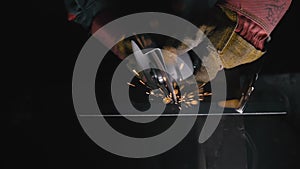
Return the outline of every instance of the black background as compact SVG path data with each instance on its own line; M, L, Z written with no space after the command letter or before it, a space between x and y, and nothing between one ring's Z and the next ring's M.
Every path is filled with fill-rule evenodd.
M36 168L55 168L85 166L86 162L98 163L92 167L103 168L98 160L113 164L104 168L116 168L115 162L118 158L103 151L90 141L81 128L72 107L71 92L71 84L73 68L78 54L88 37L87 32L79 25L68 21L63 1L44 1L31 0L27 1L15 1L2 4L2 30L4 47L2 52L3 84L3 95L2 120L5 125L2 140L5 141L3 150L4 156L8 159L3 163L13 168L18 166ZM290 9L273 32L262 74L300 73L300 69L298 59L299 41L299 15L300 3L294 0ZM299 136L294 134L299 132L294 128L285 123L279 123L287 129L275 131L270 133L279 137L283 135L290 139L283 142L277 142L271 145L267 143L260 146L267 151L276 151L273 153L264 153L271 155L260 167L262 168L270 166L274 168L296 168L299 159L297 155ZM263 133L257 133L257 137L265 137L272 125L276 126L276 121L282 121L276 118L275 122L268 119L258 122L249 121L261 128ZM132 168L142 167L141 163ZM266 124L270 120L270 127ZM127 163L122 163L125 167Z

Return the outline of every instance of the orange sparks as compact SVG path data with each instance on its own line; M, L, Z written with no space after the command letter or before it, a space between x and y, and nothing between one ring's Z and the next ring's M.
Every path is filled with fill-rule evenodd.
M135 85L128 82L127 83L128 85L133 87L137 87Z
M136 76L140 76L138 72L134 69L132 70L133 72Z
M141 84L146 86L146 84L141 80L138 81L141 83Z

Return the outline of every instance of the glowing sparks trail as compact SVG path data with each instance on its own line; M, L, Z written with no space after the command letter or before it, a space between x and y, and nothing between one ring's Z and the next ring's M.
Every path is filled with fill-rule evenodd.
M184 66L184 63L181 63L179 69L180 70L182 70Z
M141 80L138 81L143 85L146 86L146 84Z
M128 85L133 87L137 87L135 85L128 82L127 83Z
M140 76L138 72L134 69L132 70L134 74L138 77Z
M177 101L177 102L173 104L177 104L181 105L177 108L181 109L181 106L185 106L187 108L193 106L197 106L200 102L205 100L205 98L210 96L213 94L210 92L205 92L203 87L207 84L205 83L199 84L198 87L198 91L196 91L196 96L194 92L185 93L181 93L185 87L184 85L178 86L177 82L173 82L172 84L174 89L174 93L176 97ZM138 82L142 85L148 88L150 90L146 92L145 93L145 94L160 98L164 104L168 104L173 103L173 97L172 93L166 96L161 88L158 88L158 90L152 90L141 78ZM131 71L139 78L141 77L139 73L134 69ZM136 85L128 82L127 83L129 86L136 87ZM180 65L181 70L183 67L183 65ZM150 98L150 100L154 100L152 99Z

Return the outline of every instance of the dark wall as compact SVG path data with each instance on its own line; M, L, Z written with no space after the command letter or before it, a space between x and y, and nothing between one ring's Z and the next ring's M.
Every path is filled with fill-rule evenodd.
M70 163L74 168L80 161L80 156L85 155L90 158L90 162L97 162L98 157L93 156L93 152L99 150L94 144L89 141L79 125L72 107L71 84L73 68L78 54L88 37L87 33L81 26L67 21L67 14L62 0L48 1L28 0L30 1L15 1L5 3L3 11L5 14L2 23L4 38L3 59L4 87L3 95L4 100L1 114L5 114L3 119L5 126L4 139L5 155L9 160L5 161L13 168L17 166L40 168L60 168L60 164L68 167ZM298 64L298 50L299 28L296 24L299 20L300 2L294 0L290 9L273 33L271 41L262 73L267 74L294 73L300 73L300 68ZM108 162L115 163L109 160L111 155L104 152L98 159L108 159ZM101 164L95 166L100 168Z

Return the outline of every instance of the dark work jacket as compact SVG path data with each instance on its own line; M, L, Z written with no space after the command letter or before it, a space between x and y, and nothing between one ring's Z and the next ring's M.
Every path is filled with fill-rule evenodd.
M126 15L139 12L162 12L176 15L183 18L187 19L195 13L198 13L207 9L211 7L215 4L217 0L164 0L139 1L133 0L72 0L65 0L65 5L68 12L68 19L77 23L81 24L85 29L89 30L93 19L97 14L103 11L109 11L115 15L120 17Z

